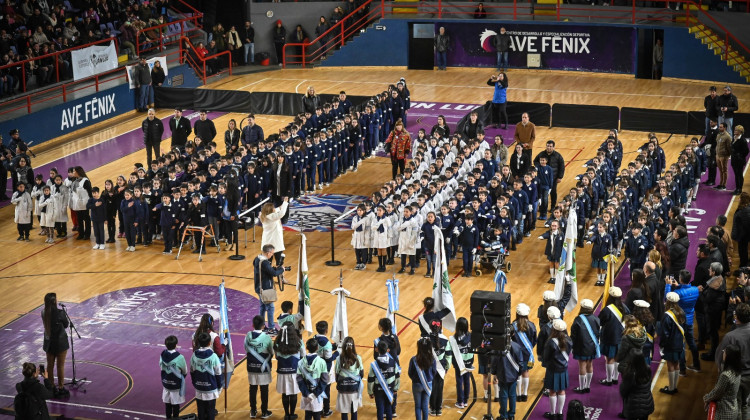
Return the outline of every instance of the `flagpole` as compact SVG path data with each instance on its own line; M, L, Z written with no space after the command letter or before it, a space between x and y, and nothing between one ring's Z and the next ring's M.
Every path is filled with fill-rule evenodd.
M224 357L224 361L225 361L223 370L224 378L225 389L224 402L224 414L227 414L228 400L227 402L228 386L227 381L228 377L227 366L227 351L231 351L231 347L230 349L225 349ZM222 267L222 279L221 283L225 288L225 280L223 271ZM227 319L223 321L228 324ZM223 330L222 333L227 334Z
M343 289L343 269L340 269L339 283L340 283L339 287L342 289ZM344 338L343 336L342 338L342 332L343 331L339 330L339 336L338 343L342 343ZM343 292L338 292L341 293Z

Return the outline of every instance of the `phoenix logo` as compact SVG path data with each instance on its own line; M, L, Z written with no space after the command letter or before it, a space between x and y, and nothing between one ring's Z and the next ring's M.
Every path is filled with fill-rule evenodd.
M485 29L480 36L480 43L483 49L487 52L494 52L495 50L492 41L493 37L498 34L494 31L489 29Z

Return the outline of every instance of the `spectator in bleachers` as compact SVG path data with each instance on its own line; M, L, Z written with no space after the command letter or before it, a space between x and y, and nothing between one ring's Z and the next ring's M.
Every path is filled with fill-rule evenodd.
M308 41L309 37L307 33L301 25L297 25L294 33L290 37L290 42L295 43L303 43ZM302 46L296 46L294 51L295 56L292 61L295 62L301 62L303 58L303 50Z
M475 10L473 15L474 19L484 19L487 17L487 13L485 9L484 8L483 3L479 3L477 8Z
M273 31L273 40L278 64L281 66L283 65L283 48L286 42L286 31L280 19L276 21L276 25Z
M252 26L252 22L246 21L240 33L243 44L244 54L243 58L244 64L254 64L254 42L255 32Z
M221 23L217 23L212 30L212 39L215 43L216 48L217 52L221 52L226 50L226 32Z
M242 52L242 39L240 35L235 26L231 26L230 29L226 34L227 38L227 46L231 53L231 57L233 65L236 66L239 61L238 57Z
M118 30L120 31L120 38L121 52L124 48L129 50L129 57L135 55L137 50L136 49L135 44L137 37L137 33L135 29L129 20L123 23Z

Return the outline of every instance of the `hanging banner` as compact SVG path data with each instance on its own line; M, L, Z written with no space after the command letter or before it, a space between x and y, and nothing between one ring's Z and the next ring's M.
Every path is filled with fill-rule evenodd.
M479 23L475 20L470 22L441 22L436 24L435 33L442 25L452 41L451 48L446 57L450 66L485 67L495 68L497 63L497 52L495 46L495 37L502 25L510 36L509 67L527 68L527 55L539 55L541 69L575 70L622 73L633 73L635 60L635 29L627 27L565 24L495 23Z
M71 51L71 55L73 66L73 75L75 81L98 74L115 69L119 66L116 49L113 41L107 46L96 45L76 50Z
M161 57L155 57L145 60L149 68L149 73L152 70L156 61L159 61L161 66L164 70L165 76L168 76L167 60L165 56ZM128 81L130 89L135 89L135 84L133 74L136 65L127 65L126 69L128 77ZM169 78L165 79L165 85L168 84Z

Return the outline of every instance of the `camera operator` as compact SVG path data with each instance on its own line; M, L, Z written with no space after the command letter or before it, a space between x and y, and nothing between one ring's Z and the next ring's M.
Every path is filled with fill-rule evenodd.
M46 420L51 418L45 401L53 397L53 385L47 377L44 365L40 365L38 370L35 364L28 362L23 364L22 372L24 377L23 381L16 384L16 390L18 393L14 401L14 410L16 415L15 419L25 419ZM43 383L38 379L41 375Z
M270 263L275 251L274 245L266 244L262 246L262 253L255 258L253 262L254 272L254 288L259 297L261 303L259 315L264 318L267 312L267 327L263 331L270 335L275 335L277 332L274 325L274 302L277 300L276 291L274 287L274 278L281 275L286 271L290 271L292 267L282 267L281 262L275 267Z
M55 397L65 397L69 395L69 391L64 388L64 370L66 354L69 347L69 343L67 334L65 330L70 325L67 316L63 310L58 309L56 293L46 293L44 300L44 309L42 313L42 318L44 326L44 335L43 350L46 352L50 383L54 383L54 375L55 363L57 363L57 387L54 391Z

